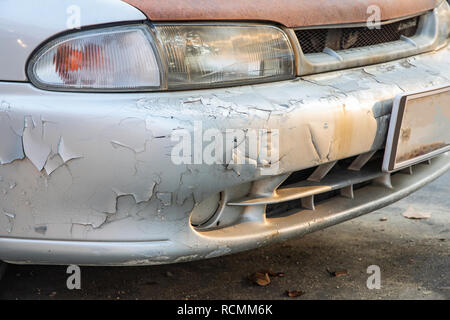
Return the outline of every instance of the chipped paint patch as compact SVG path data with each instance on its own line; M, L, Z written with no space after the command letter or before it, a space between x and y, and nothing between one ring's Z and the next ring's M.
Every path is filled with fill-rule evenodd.
M63 137L61 137L58 146L58 153L60 156L64 163L66 163L71 160L75 159L80 158L83 156L79 154L78 154L70 149L70 147L66 145Z
M3 215L5 216L7 220L6 229L8 233L11 233L13 229L14 225L14 223L16 216L15 214L4 211L3 210Z
M209 253L205 256L205 259L208 259L217 257L222 256L228 254L232 251L230 248L226 247L224 248L220 248Z
M171 206L172 204L172 193L168 193L158 192L156 195L156 196L161 202L163 206Z
M4 114L0 113L0 135L1 139L0 148L0 165L7 164L19 159L23 159L25 155L24 156L22 141L22 137L16 134L16 132L11 128L10 124L10 120L9 116Z
M39 172L43 169L46 163L51 151L51 147L43 140L43 129L42 122L39 120L37 124L33 121L33 119L30 115L25 118L25 126L23 134L23 143L25 155L26 155L37 169Z

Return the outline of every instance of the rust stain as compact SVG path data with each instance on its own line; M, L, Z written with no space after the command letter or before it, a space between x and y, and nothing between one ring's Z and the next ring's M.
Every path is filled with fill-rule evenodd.
M411 136L411 128L402 128L401 131L401 141L404 142L410 141L409 140Z
M442 148L443 148L450 145L442 142L435 142L437 143L433 143L424 145L417 147L411 151L402 155L397 157L396 162L398 163L413 159Z
M152 21L220 21L228 20L271 21L289 27L355 23L366 22L371 13L367 11L370 6L378 6L381 10L381 19L386 20L399 18L430 10L436 7L438 0L333 0L242 0L236 1L206 0L123 0L142 11Z
M354 126L354 118L352 113L346 110L346 106L342 104L342 110L335 113L334 118L335 125L334 130L334 137L337 139L333 147L334 152L340 157L342 155L349 154L352 146L352 141Z

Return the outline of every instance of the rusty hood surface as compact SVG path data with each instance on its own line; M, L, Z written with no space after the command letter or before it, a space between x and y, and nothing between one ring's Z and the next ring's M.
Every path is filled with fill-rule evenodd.
M219 0L123 0L142 11L151 21L191 21L232 20L265 21L275 22L288 27L293 27L323 25L351 23L365 22L370 15L369 6L378 6L381 11L381 19L386 20L400 18L433 9L440 0L231 0L227 1Z

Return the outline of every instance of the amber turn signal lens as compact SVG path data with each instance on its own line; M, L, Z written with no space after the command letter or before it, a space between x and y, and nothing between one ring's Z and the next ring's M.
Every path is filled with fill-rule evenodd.
M97 45L91 44L87 45L82 51L73 47L69 44L64 44L57 48L56 53L53 58L53 64L55 65L55 69L65 84L71 84L76 81L75 72L84 69L94 68L99 69L104 67L104 59L103 57L102 48Z
M29 65L29 75L32 82L37 86L44 89L77 90L95 90L99 91L110 90L144 90L161 89L161 75L158 61L153 44L152 36L147 26L141 25L136 26L114 27L90 31L85 31L74 33L51 42L38 52Z

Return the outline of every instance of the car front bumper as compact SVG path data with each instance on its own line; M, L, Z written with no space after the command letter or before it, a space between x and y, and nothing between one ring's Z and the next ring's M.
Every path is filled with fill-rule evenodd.
M450 154L441 155L428 165L417 165L413 175L396 175L392 177L392 189L375 184L356 191L354 199L336 198L332 202L320 204L315 211L293 213L289 216L270 219L263 218L264 209L260 210L261 219L243 219L238 223L210 231L199 231L192 227L190 220L192 209L213 195L264 179L274 178L316 166L382 149L385 143L394 96L400 93L417 91L450 83L450 48L384 64L304 77L289 81L231 88L177 92L110 94L61 93L41 91L26 83L0 82L0 130L3 136L0 157L0 260L17 263L101 265L135 265L173 263L214 257L253 248L317 230L380 208L404 197L445 173L450 167ZM203 130L216 129L222 132L233 130L277 130L279 137L277 169L268 175L259 170L265 165L256 158L244 165L174 164L171 158L171 151L176 143L171 138L174 131L182 129L192 132L200 124ZM236 149L230 148L224 152L233 155Z

